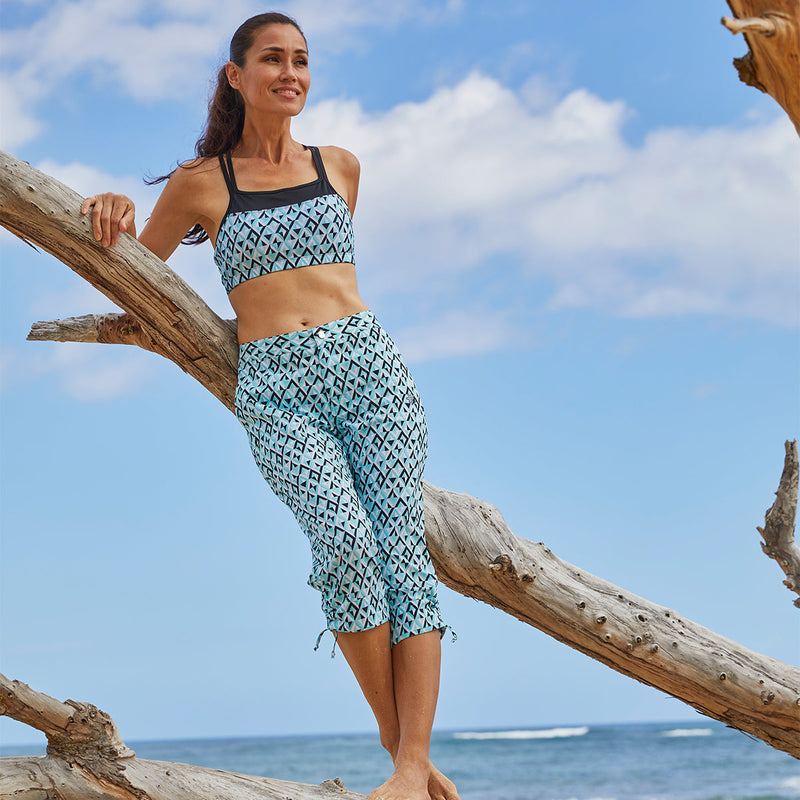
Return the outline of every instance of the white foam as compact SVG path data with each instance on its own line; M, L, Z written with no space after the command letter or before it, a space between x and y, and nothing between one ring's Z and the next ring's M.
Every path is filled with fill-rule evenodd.
M484 732L459 732L453 734L454 738L476 740L493 740L512 739L517 740L565 738L585 735L589 730L588 726L569 728L565 727L540 730L515 730Z
M596 798L591 798L588 800L616 800L616 798L609 798L600 797ZM571 800L577 800L577 798L571 798Z
M713 734L713 729L705 728L693 728L689 729L676 729L663 732L662 736L667 737L686 737L709 736Z

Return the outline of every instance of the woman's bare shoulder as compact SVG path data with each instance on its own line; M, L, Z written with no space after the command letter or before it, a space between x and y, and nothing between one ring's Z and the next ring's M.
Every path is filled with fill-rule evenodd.
M348 150L337 146L330 145L320 147L319 149L326 166L329 165L349 177L357 177L360 172L360 164L356 156Z
M195 188L210 181L215 182L221 173L220 161L215 157L200 157L183 162L173 171L170 177L170 182L174 182L178 186L186 186Z
M161 196L171 204L178 204L203 216L208 215L213 217L213 208L218 205L227 203L227 191L218 158L197 158L182 163L173 171Z

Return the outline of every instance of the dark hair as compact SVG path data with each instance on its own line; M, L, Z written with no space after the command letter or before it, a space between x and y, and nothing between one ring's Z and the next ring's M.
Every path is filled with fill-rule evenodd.
M195 158L200 159L213 158L230 151L240 140L244 125L245 111L240 93L229 84L224 64L218 73L214 94L209 102L208 115L204 128L195 146ZM280 12L268 12L251 17L239 26L230 42L229 60L240 67L244 66L246 56L258 31L269 25L278 24L294 26L305 40L305 35L296 20ZM182 244L198 244L208 239L205 231L198 223L183 237ZM150 185L166 181L171 173L145 182Z

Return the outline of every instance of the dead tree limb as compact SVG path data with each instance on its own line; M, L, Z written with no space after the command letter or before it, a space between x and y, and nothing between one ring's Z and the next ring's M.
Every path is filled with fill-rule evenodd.
M0 713L30 725L46 734L48 742L46 757L0 758L0 800L156 800L207 800L211 798L225 798L229 800L363 800L363 795L347 791L339 779L329 780L318 786L276 780L187 765L139 759L122 741L111 717L90 704L68 700L62 703L17 681L12 681L0 674Z
M27 337L27 341L48 341L117 344L131 344L170 357L158 347L158 343L139 320L129 314L112 312L101 314L92 314L50 321L40 321L33 324ZM222 320L230 329L235 337L237 329L236 320Z
M480 501L425 484L425 501L428 544L441 581L456 591L481 600L511 614L614 669L680 699L705 714L759 738L800 758L800 669L753 652L665 608L648 602L558 559L544 546L514 536L496 509ZM6 154L0 155L0 224L55 255L138 319L145 336L158 344L157 350L191 374L231 409L234 401L236 340L230 324L220 319L169 268L129 236L123 236L118 246L104 251L92 238L88 222L79 216L80 197L59 183Z
M785 462L774 504L766 513L764 527L756 528L763 538L762 547L764 553L778 562L787 577L783 582L789 590L800 595L800 548L795 539L794 532L798 498L798 450L796 440L785 444ZM794 605L800 608L800 596L794 600Z
M721 23L735 34L743 33L749 49L745 56L733 60L741 81L772 96L786 112L800 135L800 2L796 0L726 0L736 19L724 16Z

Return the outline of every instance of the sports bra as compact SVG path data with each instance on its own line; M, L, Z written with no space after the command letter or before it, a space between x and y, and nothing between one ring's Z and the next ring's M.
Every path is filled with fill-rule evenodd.
M266 191L241 191L236 184L230 152L219 156L220 165L229 191L230 201L220 226L214 250L214 259L220 270L222 282L227 292L243 282L269 273L311 265L331 263L354 263L354 240L351 214L345 201L334 189L328 179L318 148L309 146L318 176L316 180L302 185Z

